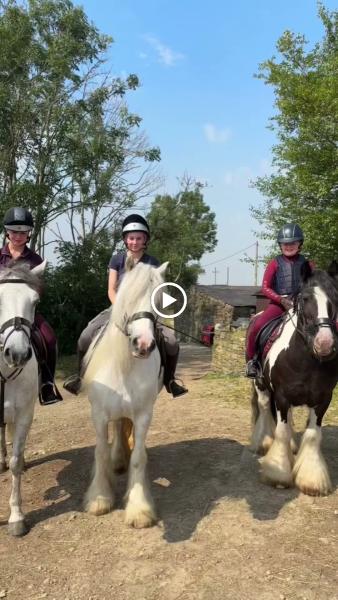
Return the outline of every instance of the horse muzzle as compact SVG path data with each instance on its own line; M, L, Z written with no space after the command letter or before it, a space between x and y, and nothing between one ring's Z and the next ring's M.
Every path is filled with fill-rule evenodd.
M141 343L139 338L135 338L131 341L132 347L132 353L133 357L143 359L148 358L155 348L156 344L154 338L151 342L150 345L148 344Z
M3 353L3 357L8 367L22 367L31 359L32 355L32 349L30 346L25 350L20 351L16 349L12 349L9 347L5 348Z

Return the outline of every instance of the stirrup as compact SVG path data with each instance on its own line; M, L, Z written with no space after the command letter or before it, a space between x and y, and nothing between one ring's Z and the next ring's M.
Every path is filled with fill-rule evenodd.
M40 403L42 406L54 404L63 400L63 399L60 394L58 396L54 390L54 386L53 382L47 382L43 384L42 383L39 397ZM46 393L46 391L47 386L49 388ZM43 391L43 390L45 389L45 395Z
M252 379L256 379L256 378L260 373L260 368L257 359L253 358L248 361L246 365L246 377Z

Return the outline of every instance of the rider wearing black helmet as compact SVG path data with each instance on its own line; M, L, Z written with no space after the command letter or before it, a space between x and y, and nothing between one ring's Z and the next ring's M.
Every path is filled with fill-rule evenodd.
M0 269L6 267L13 261L28 264L31 269L42 263L43 259L36 253L31 250L27 245L34 225L32 214L29 210L23 207L15 207L7 210L4 216L3 224L5 231L6 237L8 241L0 251ZM60 395L54 390L54 381L57 353L57 346L56 337L54 331L41 314L36 314L34 324L44 341L47 351L47 361L42 361L40 366L42 383L41 388L41 402L45 405L54 403L62 399Z
M277 239L282 253L269 262L265 270L263 278L262 290L265 296L271 301L262 314L258 315L250 326L247 341L247 366L246 375L250 378L256 378L259 366L255 355L256 351L255 345L257 336L262 327L275 318L279 316L293 307L293 302L291 298L298 293L301 281L301 267L306 261L306 259L300 252L304 239L303 231L297 223L287 223L278 230ZM313 263L310 264L313 269Z
M142 215L132 214L125 218L122 224L122 237L126 248L125 252L112 255L109 265L108 296L112 305L114 304L117 290L125 273L126 261L130 260L136 263L141 262L156 267L160 265L159 261L145 252L150 238L150 227ZM77 395L81 387L81 368L82 360L96 334L108 322L111 308L102 312L90 322L79 338L77 347L78 353L78 371L64 382L64 388ZM163 331L165 351L165 365L164 384L168 392L175 397L185 394L188 390L175 379L175 372L178 359L179 347L173 331L163 325L158 325Z

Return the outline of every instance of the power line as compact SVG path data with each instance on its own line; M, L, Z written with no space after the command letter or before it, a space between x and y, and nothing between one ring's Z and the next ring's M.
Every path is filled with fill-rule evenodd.
M256 246L256 242L249 246L234 253L228 256L221 259L219 259L203 265L201 265L202 268L221 262L229 259L239 254L240 254L253 247Z

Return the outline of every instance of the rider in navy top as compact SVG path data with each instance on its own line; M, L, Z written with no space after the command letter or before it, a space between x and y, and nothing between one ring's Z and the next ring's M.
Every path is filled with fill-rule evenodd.
M14 261L15 263L28 264L31 269L42 263L43 259L36 253L31 250L27 245L30 238L30 233L34 226L32 214L26 208L20 207L16 207L8 210L5 214L3 223L6 235L8 241L0 251L0 269L7 267ZM34 325L38 329L47 349L47 361L40 364L42 385L41 386L41 402L45 405L54 403L62 399L60 395L55 393L54 386L54 378L56 365L57 351L57 343L54 331L41 314L36 314Z
M127 260L131 260L135 263L141 262L156 267L160 265L159 261L145 252L150 238L150 230L147 222L141 215L133 214L125 218L122 227L123 240L126 248L126 252L113 255L109 263L108 296L112 305L114 304L118 287L123 277ZM78 394L81 388L81 368L82 360L91 342L100 329L105 326L110 318L110 308L102 312L89 323L79 338L77 347L78 355L78 371L64 382L64 388L74 394ZM188 390L175 379L175 373L179 352L179 346L172 330L161 324L156 325L162 330L164 341L165 364L164 377L164 384L168 392L175 397L185 394Z

